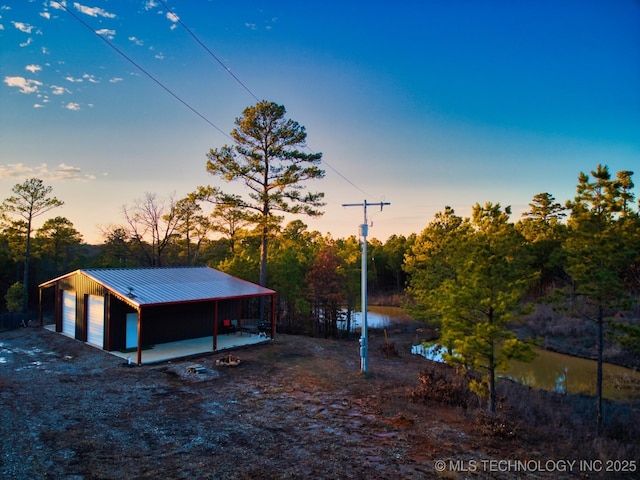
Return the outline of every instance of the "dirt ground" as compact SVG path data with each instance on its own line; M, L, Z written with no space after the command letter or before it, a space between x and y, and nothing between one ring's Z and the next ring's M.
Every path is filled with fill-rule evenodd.
M546 478L562 478L560 471L545 472L528 464L530 471L513 471L497 461L552 458L553 444L544 451L537 446L512 444L483 436L472 428L468 412L458 409L409 402L408 392L417 386L419 373L428 361L409 352L423 334L418 323L397 324L386 333L400 355L387 358L382 351L386 341L382 332L370 331L369 374L361 375L357 341L338 341L283 335L268 343L231 352L242 360L238 367L217 367L215 361L226 355L221 352L161 364L131 367L115 356L41 328L29 327L0 333L0 478L7 479L303 479ZM187 373L187 366L204 366L202 373Z

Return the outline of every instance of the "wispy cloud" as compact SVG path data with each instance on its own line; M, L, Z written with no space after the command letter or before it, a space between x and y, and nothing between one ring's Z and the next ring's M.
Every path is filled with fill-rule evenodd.
M33 40L32 38L28 38L25 42L19 44L20 47L25 47L31 44Z
M82 77L74 77L70 75L64 78L69 82L74 83L81 83L85 81L85 80L91 83L100 83L100 79L99 81L95 76L95 75L87 73L83 73Z
M103 28L105 29L100 29L95 31L96 34L104 36L111 40L112 39L114 39L116 32L115 30L109 29Z
M40 16L48 20L51 18L51 14L49 12L45 11L40 13Z
M86 73L84 73L82 77L84 79L90 82L91 83L99 83L99 80L96 79L94 75Z
M32 79L27 79L23 77L17 76L6 76L3 81L10 87L18 88L21 93L29 94L37 92L39 87L43 85L42 82Z
M145 3L144 8L146 11L151 10L158 6L158 3L154 0L148 0Z
M177 24L180 20L178 16L175 13L171 12L166 12L166 18L173 24L170 26L170 30L174 30L177 28Z
M66 93L71 93L69 90L63 87L55 85L51 85L52 94L55 95L62 95Z
M33 30L35 27L32 25L26 23L20 22L12 21L12 23L16 29L17 29L24 33L31 34Z
M261 29L262 28L267 31L271 31L272 30L274 25L277 23L278 19L277 17L272 17L271 19L267 20L266 21L264 25L251 22L245 22L245 27L251 30L256 31Z
M73 5L78 11L82 13L93 17L116 18L116 15L108 12L101 8L97 7L89 7L81 4L76 1Z
M138 46L142 46L144 45L143 41L134 36L130 36L129 38L128 36L128 40Z
M123 78L119 77L114 77L109 80L109 83L117 83L123 81Z
M65 109L73 111L78 111L81 109L80 104L73 102L69 102L68 104L64 106Z
M53 169L52 174L52 179L64 180L93 180L96 178L95 175L88 174L84 174L80 168L68 165L62 163Z
M160 60L164 60L165 57L163 53L161 52L160 52L154 56L155 58Z
M25 66L25 70L26 70L32 73L35 73L42 70L42 67L38 65L32 64Z
M66 6L66 0L61 0L57 1L53 0L50 2L50 6L55 9L62 10L64 10Z
M46 164L42 164L38 167L28 167L21 163L16 163L12 164L0 165L0 178L5 178L24 177L32 175L42 170L43 166L46 170Z
M34 167L28 166L22 163L11 163L4 165L0 165L0 179L6 178L27 177L37 177L46 180L80 180L87 181L96 179L95 175L84 173L81 168L68 165L61 163L57 166L50 169L46 162Z

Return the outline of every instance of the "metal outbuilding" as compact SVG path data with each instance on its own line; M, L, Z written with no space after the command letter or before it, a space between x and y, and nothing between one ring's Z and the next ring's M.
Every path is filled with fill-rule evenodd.
M209 267L158 267L123 269L81 269L40 284L40 322L43 323L44 292L53 286L55 330L69 336L108 351L137 350L137 364L142 364L142 350L152 345L212 336L212 351L217 350L218 335L237 329L257 334L259 329L273 338L275 334L275 296L276 292ZM264 308L266 299L271 299L270 311Z

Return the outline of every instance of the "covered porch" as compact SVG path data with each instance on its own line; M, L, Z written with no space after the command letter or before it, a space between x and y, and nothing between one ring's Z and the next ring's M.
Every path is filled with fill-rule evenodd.
M149 349L143 349L141 353L141 364L148 364L157 363L207 353L215 353L225 350L267 342L272 339L267 336L254 334L242 333L236 333L223 334L217 336L217 350L213 351L213 336L178 341L158 344ZM131 352L111 351L110 353L133 363L137 363L137 349Z
M268 342L272 339L267 335L241 332L223 334L217 335L217 349L213 351L213 336L203 337L157 344L152 346L152 348L142 349L141 354L141 364L148 364L159 363L202 354L209 353L213 354L225 350ZM115 350L107 352L126 361L137 365L137 349L132 349L127 351L121 351ZM55 332L55 325L46 325L45 329Z

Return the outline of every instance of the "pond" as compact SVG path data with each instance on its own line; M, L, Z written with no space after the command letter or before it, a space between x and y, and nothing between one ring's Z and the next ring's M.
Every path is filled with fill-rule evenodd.
M367 324L368 328L384 328L390 325L395 319L409 319L410 317L406 314L402 308L391 306L369 306L367 310ZM359 331L361 328L362 316L360 311L354 311L351 315L351 331ZM338 323L344 331L346 328L346 322L343 321Z
M530 363L513 361L507 370L500 374L505 377L533 387L556 391L564 393L596 395L597 361L580 358L541 349L536 349L537 357ZM640 399L640 372L608 363L603 363L603 397L613 400L622 401L632 401Z
M572 394L581 394L596 395L596 379L597 361L585 359L541 349L536 349L536 358L529 363L515 361L510 364L508 369L499 373L500 377L507 378L532 387ZM625 402L640 400L640 372L635 370L605 363L603 367L603 396L608 399ZM427 348L417 345L412 348L412 353L421 355L431 360L442 362L442 348L438 345L433 345Z
M572 394L581 394L596 395L596 377L597 361L585 359L536 348L536 357L531 363L513 361L507 370L498 373L500 377L507 378L532 387ZM603 396L608 399L625 402L640 400L640 371L605 363L603 367ZM368 328L385 328L398 319L406 319L410 318L400 307L378 306L369 306L367 316ZM412 353L422 355L431 360L442 362L442 348L436 345L426 349L420 345L412 346ZM352 312L352 331L359 331L361 327L361 312Z

